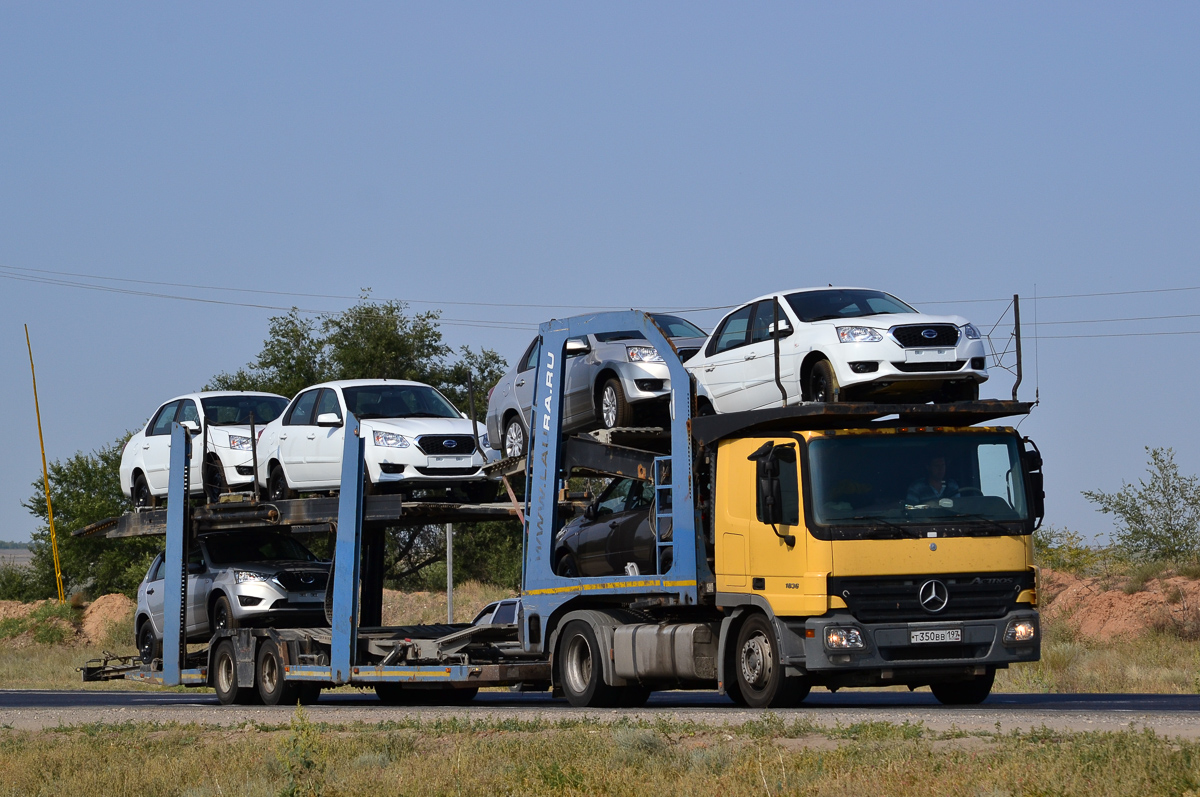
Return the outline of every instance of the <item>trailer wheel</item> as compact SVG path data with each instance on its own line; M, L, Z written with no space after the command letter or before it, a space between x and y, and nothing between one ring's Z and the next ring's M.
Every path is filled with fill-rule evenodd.
M257 690L263 704L271 706L278 705L293 705L298 701L300 689L298 683L294 681L290 682L285 679L284 663L277 644L272 638L266 638L261 641L258 647L256 670Z
M244 687L239 685L237 675L237 663L233 643L227 639L219 643L214 653L213 685L219 701L222 705L241 704L253 703L254 693L253 687Z
M734 664L737 692L741 703L753 708L780 708L797 704L807 696L810 685L799 679L785 677L774 630L768 618L759 612L749 616L740 628L734 653ZM737 698L727 689L732 697Z
M994 683L995 675L995 669L989 669L986 675L976 677L968 681L935 683L930 685L931 690L936 699L943 705L976 705L982 703L989 695Z
M606 653L599 644L593 629L587 622L577 620L568 624L561 633L556 646L559 679L565 695L572 706L597 708L615 706L619 698L619 689L604 683L602 657Z
M146 665L150 665L153 660L162 656L162 646L155 634L150 620L146 619L138 631L137 640L137 645L142 662Z

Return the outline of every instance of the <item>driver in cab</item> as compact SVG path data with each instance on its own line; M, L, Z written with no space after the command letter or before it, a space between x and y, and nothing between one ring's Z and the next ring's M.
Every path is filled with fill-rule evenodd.
M959 486L954 480L946 478L946 461L944 456L934 456L927 462L927 472L926 476L912 483L908 489L906 503L910 506L935 503L942 499L954 498L959 496Z

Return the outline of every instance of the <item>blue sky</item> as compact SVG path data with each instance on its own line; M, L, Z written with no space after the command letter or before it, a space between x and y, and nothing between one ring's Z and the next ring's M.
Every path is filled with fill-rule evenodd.
M377 297L410 300L413 311L441 308L448 342L499 349L511 361L519 355L538 321L578 311L572 306L690 308L728 305L776 289L834 283L884 288L930 311L959 312L990 328L1006 304L995 299L1023 295L1028 351L1033 349L1034 296L1118 295L1038 300L1036 358L1029 352L1023 398L1040 388L1041 407L1020 428L1039 442L1047 461L1048 521L1094 535L1112 528L1078 493L1116 488L1144 473L1144 445L1175 447L1188 473L1200 471L1195 403L1200 251L1200 10L1194 4L4 4L0 6L0 411L11 443L0 461L0 539L25 540L36 524L20 504L40 472L23 323L29 323L37 360L44 426L51 459L92 449L142 425L157 403L247 362L258 350L274 310L89 290L28 280L49 276L16 268L205 286L215 290L57 276L57 279L229 302L337 311L371 287ZM1007 396L1012 380L997 373L984 395ZM717 312L690 315L705 327ZM232 291L285 291L304 297Z

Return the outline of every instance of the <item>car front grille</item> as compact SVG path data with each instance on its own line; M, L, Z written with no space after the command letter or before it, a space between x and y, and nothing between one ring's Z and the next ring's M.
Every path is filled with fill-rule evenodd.
M900 372L910 373L954 372L962 369L966 362L965 360L959 360L950 362L909 363L905 362L892 362L893 366Z
M468 476L477 474L481 470L477 467L427 467L419 466L415 469L421 474L427 476L444 476L448 477L457 476Z
M856 619L864 623L909 622L925 622L938 620L992 619L1001 617L1016 608L1016 598L1022 590L1032 588L1032 576L1026 572L946 574L876 577L832 577L828 579L829 594L843 599ZM944 608L936 612L927 611L920 602L921 586L932 580L940 581L945 587L947 598Z
M899 326L892 328L891 333L896 341L905 348L917 348L948 347L957 345L960 333L956 326L949 324L930 324L928 325L913 325ZM935 334L929 336L924 335L928 331Z
M276 575L276 579L287 591L300 592L309 592L325 589L328 579L328 573L321 571L283 571Z
M476 449L475 439L469 435L423 435L416 439L418 448L427 455L471 455Z

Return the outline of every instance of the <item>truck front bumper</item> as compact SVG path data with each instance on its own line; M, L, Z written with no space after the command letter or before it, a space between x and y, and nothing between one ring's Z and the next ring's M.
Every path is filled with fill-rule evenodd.
M793 640L799 643L800 650L784 650L785 662L815 674L832 674L836 672L916 670L969 667L1005 667L1012 663L1038 660L1040 656L1040 628L1037 610L1013 610L1001 618L936 622L888 623L871 624L858 622L849 612L833 612L818 618L783 620ZM862 648L833 648L828 642L829 629L857 630ZM1019 623L1033 623L1033 639L1005 641L1005 633Z

